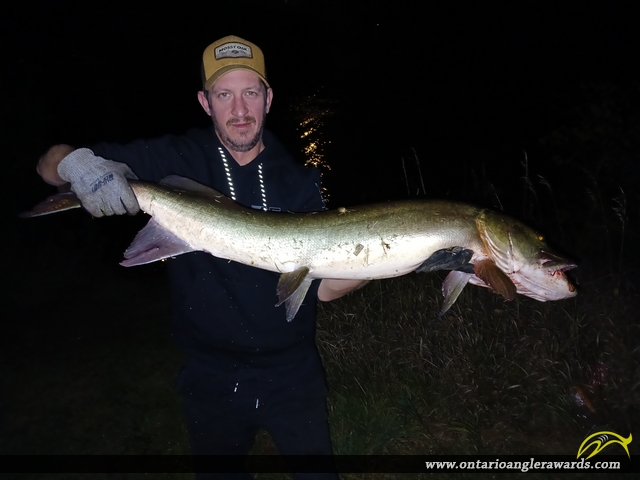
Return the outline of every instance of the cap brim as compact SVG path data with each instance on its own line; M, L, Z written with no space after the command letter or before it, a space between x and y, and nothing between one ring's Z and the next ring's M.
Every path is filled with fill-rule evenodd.
M263 81L268 88L270 88L269 84L265 77L262 75L255 69L250 66L241 64L239 65L228 65L217 70L214 75L207 79L204 85L204 90L209 90L218 79L227 73L236 70L248 70L255 74Z

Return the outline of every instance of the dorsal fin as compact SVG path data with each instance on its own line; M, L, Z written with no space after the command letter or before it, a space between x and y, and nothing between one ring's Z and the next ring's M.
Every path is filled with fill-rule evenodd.
M159 184L190 193L196 193L203 196L216 199L219 199L225 195L212 188L185 177L174 175L170 175L160 180Z
M159 183L176 191L183 192L193 196L197 196L209 201L223 204L226 208L240 210L246 210L246 208L235 201L216 190L212 188L197 182L188 178L176 175L170 175L163 178Z

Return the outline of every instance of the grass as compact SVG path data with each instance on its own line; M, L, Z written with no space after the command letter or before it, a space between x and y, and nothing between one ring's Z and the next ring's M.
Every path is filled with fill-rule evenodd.
M440 320L427 313L437 311L436 303L423 302L416 308L410 307L423 291L436 290L430 279L404 278L369 286L384 290L375 300L378 304L366 313L372 293L357 293L347 300L323 306L323 321L319 339L334 396L330 400L337 417L332 425L341 425L337 453L493 454L573 453L573 445L567 441L568 432L577 441L584 436L578 411L569 403L573 378L589 359L577 359L567 348L566 339L582 328L562 305L541 306L527 300L513 305L502 305L487 292L468 292L450 314ZM563 318L565 324L558 324L557 318Z
M525 298L506 305L488 291L467 289L449 314L440 320L434 315L439 300L437 275L415 275L373 283L348 297L321 307L318 338L331 391L328 404L336 454L575 454L583 438L594 430L612 430L624 434L637 428L638 378L637 324L633 322L622 296L607 306L607 315L593 306L594 295L583 294L570 301L543 305ZM172 380L181 359L165 337L164 309L146 306L144 311L123 312L117 305L106 309L92 328L80 321L34 325L17 352L5 344L2 359L12 361L3 382L4 438L2 453L63 454L183 454L189 451ZM595 413L573 401L572 387L581 384L597 408ZM274 453L269 437L259 435L255 453ZM603 385L595 385L593 376L599 361L607 367ZM157 294L150 285L141 295L139 304ZM123 292L135 286L132 280L119 283ZM52 335L56 335L56 348L51 348ZM166 478L189 478L178 474ZM639 452L632 443L632 454Z

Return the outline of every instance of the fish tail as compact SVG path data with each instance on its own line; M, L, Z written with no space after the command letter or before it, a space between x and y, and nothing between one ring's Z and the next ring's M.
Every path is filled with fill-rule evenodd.
M48 198L34 206L30 211L23 212L18 215L21 218L29 218L47 215L81 207L82 206L77 196L72 192L63 192L48 197Z

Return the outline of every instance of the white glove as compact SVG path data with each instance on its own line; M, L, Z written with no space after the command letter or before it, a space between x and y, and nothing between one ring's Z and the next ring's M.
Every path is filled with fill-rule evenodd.
M90 149L80 148L67 155L58 165L57 170L60 177L71 184L71 190L77 195L83 206L92 216L97 217L128 213L135 214L140 210L136 197L128 183L127 179L137 179L137 177L126 164L105 159L94 154Z

